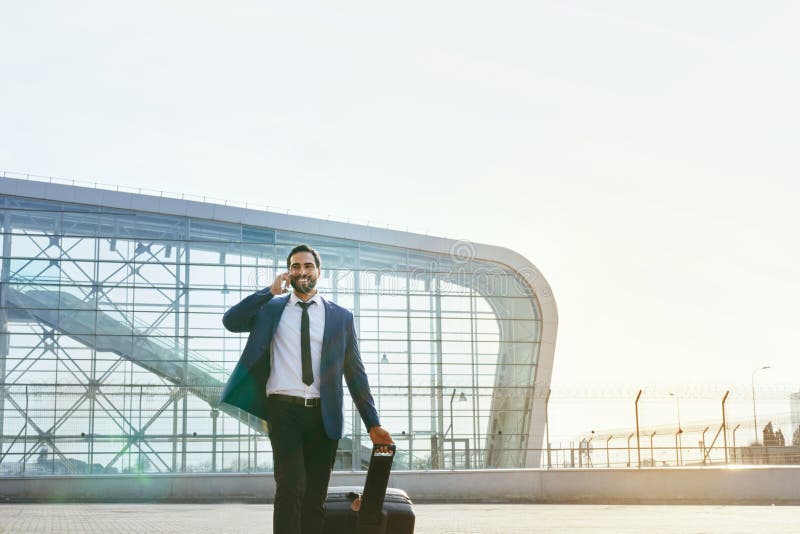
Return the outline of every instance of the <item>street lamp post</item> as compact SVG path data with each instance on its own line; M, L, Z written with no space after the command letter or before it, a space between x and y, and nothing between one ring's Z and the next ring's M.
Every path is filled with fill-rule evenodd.
M671 392L668 394L676 400L677 418L678 428L675 435L676 447L676 464L680 465L681 463L680 456L682 453L681 449L682 435L683 432L681 423L680 410L680 399L678 395Z
M706 464L706 460L708 455L706 451L706 444L705 435L709 428L708 426L703 430L702 435L702 442L701 440L702 454L703 455L702 462L704 466Z
M677 414L678 428L679 430L683 427L681 427L680 408L680 400L679 396L671 392L670 391L669 396L675 398L677 407Z
M641 469L641 456L640 437L639 418L638 403L642 394L642 390L640 389L637 395L635 402L636 426L637 450L637 467Z
M723 422L722 427L723 433L723 437L725 464L728 465L728 457L727 434L727 425L725 407L725 402L729 394L729 390L727 390L722 400L722 418Z
M755 444L758 445L758 434L757 425L756 406L755 397L754 380L755 374L759 371L768 369L771 367L768 365L756 369L752 372L751 377L751 382L752 398L753 406L754 426Z
M628 436L627 440L627 444L628 458L627 467L631 467L631 447L630 442L631 438L635 435L632 433Z
M545 401L545 420L546 436L547 458L547 464L549 470L552 467L551 462L551 450L549 430L549 400L551 392L549 388L547 394Z
M455 470L455 443L454 438L453 415L453 403L457 389L453 389L449 403L450 413L450 425L448 429L450 433L451 437L451 452L452 464L451 468ZM465 402L468 400L463 392L459 396L459 402ZM447 436L447 432L445 432L445 439Z
M651 467L655 467L654 456L654 454L653 439L656 434L655 430L650 436L650 440L651 460Z
M736 453L737 455L736 448L736 431L740 426L740 424L738 424L733 428L732 432L733 448L733 460L735 464L737 460Z
M451 433L451 446L452 451L451 462L452 462L451 469L455 469L455 445L453 441L454 436L453 421L453 401L456 393L456 389L453 389L449 403L450 419L450 424L447 431ZM447 436L447 432L445 432L445 439Z

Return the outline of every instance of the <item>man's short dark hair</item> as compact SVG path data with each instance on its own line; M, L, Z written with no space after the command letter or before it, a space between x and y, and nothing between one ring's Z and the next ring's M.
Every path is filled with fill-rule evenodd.
M321 259L319 254L316 250L309 246L305 244L300 244L302 245L295 246L290 252L287 257L286 264L287 262L287 269L289 269L291 264L291 257L295 254L299 252L308 252L312 254L314 258L317 269L319 269L321 265Z

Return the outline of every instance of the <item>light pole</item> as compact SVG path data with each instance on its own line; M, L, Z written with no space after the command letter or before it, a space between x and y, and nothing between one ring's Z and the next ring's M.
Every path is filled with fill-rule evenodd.
M680 399L678 395L674 393L670 392L669 396L673 397L676 401L678 427L677 431L675 435L676 445L676 463L680 465L680 461L679 454L680 451L679 440L683 441L682 440L682 430L680 414Z
M551 463L551 451L549 431L549 400L551 393L551 389L548 389L547 395L545 401L545 423L546 435L547 457L547 461L548 469L552 468Z
M631 447L630 442L631 438L635 435L632 433L628 436L627 440L627 444L628 458L627 468L631 466Z
M756 373L762 370L770 369L770 365L766 365L756 369L752 372L751 377L751 384L752 396L753 408L754 424L755 444L758 445L758 432L757 428L756 405L755 399L754 378Z
M643 390L639 389L635 402L635 413L636 427L637 449L637 467L641 469L641 456L640 437L639 418L638 403L640 399Z
M733 428L732 432L733 446L733 460L735 464L737 459L736 456L736 431L740 426L740 424L738 424Z
M680 400L679 396L671 392L668 395L675 398L677 407L677 411L678 429L681 430L680 409Z
M655 467L654 456L653 439L656 434L655 430L650 436L650 440L651 460L651 467Z
M725 402L729 394L729 390L727 390L722 400L722 415L723 423L722 427L723 433L723 437L725 464L728 465L728 457L727 434L727 425L725 407Z
M456 392L456 389L453 389L450 400L449 404L450 412L450 425L447 432L445 432L445 438L447 437L447 433L450 432L451 438L451 452L452 464L451 468L455 470L455 443L454 438L453 415L453 403ZM467 398L463 392L459 396L459 402L466 402Z
M702 439L701 444L703 457L702 460L703 465L707 464L706 463L706 459L708 455L706 451L706 446L705 435L709 428L708 426L703 430L702 435Z

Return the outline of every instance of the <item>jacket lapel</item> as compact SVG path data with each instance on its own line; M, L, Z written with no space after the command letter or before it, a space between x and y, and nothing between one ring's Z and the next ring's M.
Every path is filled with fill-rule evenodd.
M286 294L274 298L267 304L272 306L270 310L271 320L271 329L269 335L270 342L276 331L284 310L290 299L290 294Z
M264 308L267 313L269 328L267 339L267 343L271 343L273 338L278 330L278 323L280 323L283 316L283 312L289 302L289 294L278 296L269 301Z
M335 315L333 305L325 299L322 299L324 304L325 312L325 323L323 335L321 360L324 360L327 353L327 348L331 335L335 330L336 325L334 325Z

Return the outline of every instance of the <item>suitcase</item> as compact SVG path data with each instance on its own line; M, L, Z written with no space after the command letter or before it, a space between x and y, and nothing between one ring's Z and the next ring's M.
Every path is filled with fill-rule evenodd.
M362 488L354 486L338 486L329 488L326 501L326 513L323 534L412 534L414 529L415 515L413 504L407 494L401 489L387 488L392 463L396 449L391 445L388 454L378 452L379 446L374 446L362 496Z

